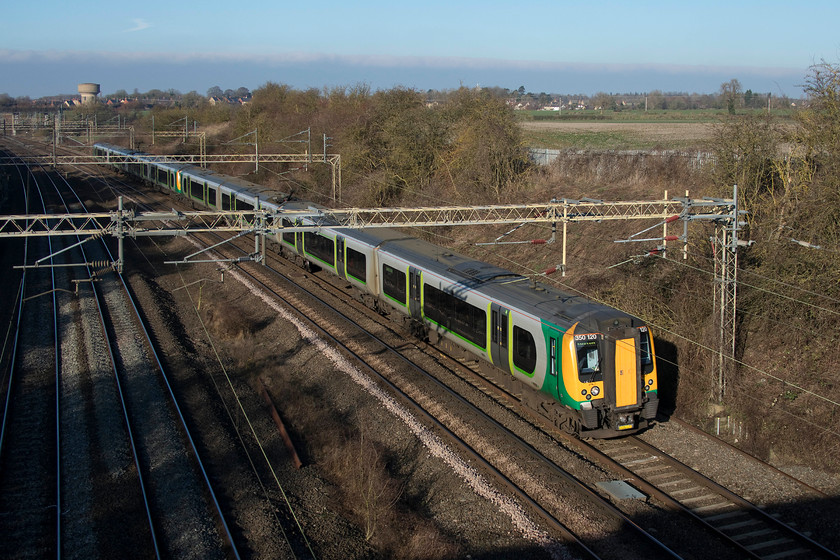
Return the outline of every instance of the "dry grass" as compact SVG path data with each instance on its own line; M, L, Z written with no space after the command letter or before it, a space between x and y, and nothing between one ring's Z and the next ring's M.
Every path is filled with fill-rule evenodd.
M589 150L639 150L662 149L680 150L689 149L705 149L713 137L713 127L708 123L608 122L601 121L578 122L525 121L521 124L526 144L530 146L555 149L571 148Z

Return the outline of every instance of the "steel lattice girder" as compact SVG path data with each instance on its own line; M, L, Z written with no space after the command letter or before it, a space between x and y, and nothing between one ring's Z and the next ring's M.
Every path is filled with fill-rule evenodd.
M50 235L95 235L112 234L132 237L155 235L181 235L191 232L222 231L260 231L264 233L275 233L281 230L292 231L314 230L326 225L353 228L450 226L595 221L637 219L665 219L676 216L686 220L704 219L719 220L730 216L731 201L700 202L677 199L668 201L606 202L563 201L546 204L432 207L424 208L366 208L329 210L231 211L212 211L135 213L130 211L103 213L0 216L0 237ZM289 227L298 218L310 218L316 225L301 224Z
M24 164L48 166L55 165L110 165L126 163L162 162L173 163L187 163L197 165L205 165L213 163L254 163L257 158L260 163L334 163L339 159L339 155L331 154L324 155L308 154L265 154L243 153L241 154L209 154L205 155L195 154L173 155L145 155L141 158L129 156L106 156L86 154L72 155L52 155L17 157L0 157L0 165L15 165Z

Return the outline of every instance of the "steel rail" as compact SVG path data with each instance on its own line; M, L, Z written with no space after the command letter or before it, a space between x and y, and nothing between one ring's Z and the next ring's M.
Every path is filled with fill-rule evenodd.
M127 435L133 458L143 500L153 546L156 558L161 559L162 555L159 544L159 540L156 532L148 490L141 466L136 439L128 411L127 403L113 350L113 344L107 330L104 310L100 295L95 282L90 282L99 315L99 321L112 366L114 378L120 400ZM90 266L85 265L85 270L91 280L94 276ZM55 187L58 195L67 210L67 204L56 185ZM83 245L78 245L83 257L84 262L88 262ZM81 205L82 204L75 192L71 190Z
M142 332L146 344L157 368L166 387L172 404L177 414L182 430L188 441L194 458L198 467L206 489L210 497L218 519L221 525L233 556L239 560L240 555L231 531L203 461L200 456L197 445L189 428L165 369L155 349L150 335L143 321L140 313L122 274L117 273L117 277L130 304L139 327ZM127 406L121 389L120 395L123 405L127 423L129 423ZM103 248L113 261L113 256L107 246L103 244ZM79 204L84 207L83 203L73 190ZM157 539L155 539L155 550L159 553ZM116 363L113 358L109 342L109 352L111 353L112 363ZM119 378L115 367L115 376L119 385ZM98 296L96 305L100 306ZM137 455L135 451L135 460L137 460Z
M286 541L289 545L293 555L294 555L294 548L289 541L287 536L285 530L282 529L282 523L279 518L276 512L272 513L279 523L281 523L281 531L284 535ZM147 194L143 191L140 191L130 185L121 182L121 185L125 188L131 189L133 191L140 194ZM280 491L286 501L288 508L292 509L292 505L285 496L285 492L281 486ZM307 548L311 553L313 558L315 558L314 554L311 549L311 547L306 539L304 535L304 539ZM109 182L98 176L94 176L97 180L101 181L105 184L110 186ZM253 467L253 462L249 455L249 460ZM148 208L150 207L142 203L139 204ZM298 523L298 527L301 531L303 530ZM296 518L294 512L292 511L292 516ZM240 436L240 441L242 441L241 434ZM228 411L229 415L231 413ZM227 409L227 406L224 408ZM244 448L244 441L243 446Z
M52 288L53 324L55 363L54 377L55 381L55 437L56 455L55 459L56 495L56 545L57 557L61 558L61 542L62 530L61 526L62 496L61 439L61 352L58 328L59 309L56 292L56 269L51 268L50 272ZM50 255L53 253L53 239L47 238ZM46 212L46 205L41 188L37 188Z
M751 513L760 518L767 524L777 529L782 535L792 537L794 541L806 546L816 552L834 560L840 560L840 555L812 539L754 504L686 465L680 461L664 453L657 448L635 436L629 436L633 443L649 453L666 457L666 460L692 479L701 481L708 488L716 492L726 499L739 506L745 511ZM767 555L756 554L747 549L743 545L739 545L745 552L753 555L758 558L763 558ZM700 516L701 520L715 530L722 533L719 529Z
M26 271L24 270L22 274L19 289L17 307L17 317L15 325L14 337L9 365L9 373L7 380L6 394L3 411L2 424L0 428L0 460L2 460L7 430L7 423L10 407L12 390L19 342L20 328L23 315L23 306L25 294L26 282ZM24 264L27 261L29 249L28 239L24 244ZM25 181L21 173L19 168L16 168L21 181L21 187L23 190ZM27 191L24 188L25 205L28 210L29 198Z
M344 320L360 330L407 366L431 381L474 413L485 419L495 428L507 436L529 455L557 474L608 514L619 519L634 530L639 535L670 557L677 558L681 557L641 527L627 515L568 472L557 465L496 420L485 413L462 396L376 335L364 328L353 318L330 305L319 296L308 290L280 271L267 266L268 270L330 309ZM408 402L438 428L446 433L477 461L489 470L493 472L511 488L513 492L547 519L569 535L588 552L594 554L591 550L523 490L492 465L482 456L420 405L380 373L364 359L308 317L300 313L302 318L354 359L360 362L365 368ZM252 278L292 308L296 309L292 303L251 274L246 272Z

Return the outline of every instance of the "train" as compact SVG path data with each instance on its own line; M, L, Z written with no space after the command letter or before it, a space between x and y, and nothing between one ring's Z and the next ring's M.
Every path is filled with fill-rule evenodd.
M399 230L385 228L349 229L330 219L327 209L306 201L296 200L260 185L188 164L156 161L152 155L104 143L96 143L93 154L113 159L113 167L193 202L194 206L216 210L250 210L258 207L275 212L323 209L321 217L281 219L284 226L318 225L317 231L281 231L272 240L279 253L304 265L341 279L357 299L393 320L404 323L413 334L441 348L472 361L495 382L517 396L523 404L545 416L561 430L585 438L609 438L637 432L654 424L658 406L658 380L653 336L650 327L636 317L606 305L565 292L513 272L411 236Z

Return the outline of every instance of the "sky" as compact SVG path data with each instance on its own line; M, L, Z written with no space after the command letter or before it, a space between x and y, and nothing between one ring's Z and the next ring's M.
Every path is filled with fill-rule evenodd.
M580 2L531 0L523 2L425 0L421 2L343 1L288 2L283 0L102 2L98 0L40 0L36 5L9 1L0 11L0 93L33 97L76 93L78 82L100 82L103 94L158 89L205 94L210 87L255 89L268 82L287 84L298 89L348 87L364 84L375 90L400 86L420 90L481 86L569 94L668 92L717 93L721 84L737 78L745 90L799 98L811 65L840 62L840 4L837 0L763 1L744 0L679 2L653 0Z

